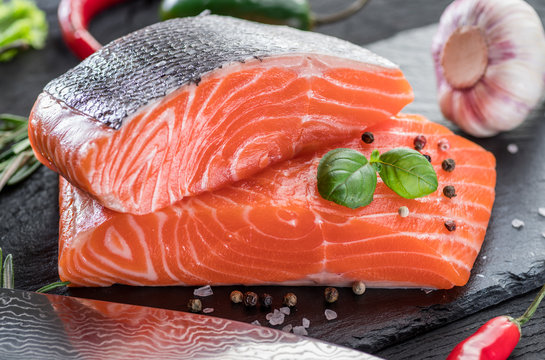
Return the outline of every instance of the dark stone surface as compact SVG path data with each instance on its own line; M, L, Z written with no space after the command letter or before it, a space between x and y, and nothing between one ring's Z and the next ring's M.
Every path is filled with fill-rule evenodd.
M545 207L545 162L541 159L545 153L545 125L542 105L522 126L511 132L485 140L472 139L494 153L498 161L497 197L485 243L468 286L447 291L424 292L419 290L368 290L364 296L357 297L348 289L341 289L339 302L325 306L322 287L254 287L255 292L267 292L274 296L274 306L279 308L282 294L290 290L300 297L295 313L287 318L285 324L299 325L304 316L311 320L309 336L370 351L384 350L379 354L392 359L424 358L429 359L443 359L452 347L490 317L506 313L517 316L531 300L531 296L518 297L545 282L545 239L540 235L545 229L545 219L537 214L537 207ZM58 211L56 174L42 167L25 183L5 189L0 196L0 246L15 257L16 288L34 290L57 279L56 271ZM56 1L38 1L47 10L52 29L46 50L24 53L9 64L0 64L0 111L28 115L35 98L49 80L78 63L62 44L55 20ZM392 36L398 31L435 23L448 1L412 0L371 1L362 13L344 22L323 27L318 30L361 44ZM405 33L396 38L372 46L375 51L400 63L415 88L417 99L408 109L423 113L435 121L444 122L437 108L434 89L435 79L426 62L430 62L425 38L434 28L424 28ZM115 286L110 288L57 290L61 294L184 310L194 288L137 288ZM117 7L98 18L91 27L98 39L104 42L155 21L156 2L135 1ZM228 294L235 287L216 287L214 296L203 299L203 306L216 308L212 315L249 322L257 319L265 323L266 310L256 309L248 310L229 302ZM542 358L545 351L545 330L542 310L529 330L525 345L515 354L516 358ZM327 323L322 312L328 306L339 313L338 319ZM510 222L515 217L525 220L526 226L519 230L512 228ZM515 142L521 150L515 155L507 153L506 145ZM531 2L544 19L545 4L536 0ZM512 298L509 302L487 311L480 311Z

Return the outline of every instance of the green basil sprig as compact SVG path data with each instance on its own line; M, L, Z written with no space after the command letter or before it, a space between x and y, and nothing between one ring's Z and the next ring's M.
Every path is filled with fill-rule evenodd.
M339 148L327 153L321 160L318 167L318 190L321 196L325 199L350 208L355 208L368 205L373 199L373 195L376 187L377 179L374 167L368 161L363 154L351 149Z
M433 167L426 158L417 151L407 148L397 148L380 155L377 149L373 151L369 160L361 153L351 149L340 148L328 152L320 161L317 173L317 184L320 195L325 199L350 208L357 208L371 204L376 187L377 171L387 186L399 195L408 199L412 199L428 195L435 191L438 186L437 176Z
M437 176L433 167L427 159L416 150L405 148L397 148L380 155L378 162L381 166L379 174L385 184L391 189L399 195L408 199L412 199L424 196L430 194L436 190L438 186Z

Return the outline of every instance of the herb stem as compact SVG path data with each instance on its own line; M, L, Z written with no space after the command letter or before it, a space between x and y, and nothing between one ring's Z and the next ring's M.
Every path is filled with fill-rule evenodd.
M36 290L36 293L44 293L59 287L61 287L69 285L70 283L69 281L66 281L62 282L55 282L42 287L40 289Z
M13 263L13 259L11 254L8 254L5 259L3 264L2 275L2 287L8 289L13 289L14 287L14 282Z
M35 158L32 150L28 136L28 120L20 116L9 114L0 114L0 191L7 185L13 185L25 179L35 171L40 165L39 161Z
M13 158L0 176L0 192L8 182L12 175L14 175L20 167L24 165L24 164L29 158L28 153L20 153L14 158Z

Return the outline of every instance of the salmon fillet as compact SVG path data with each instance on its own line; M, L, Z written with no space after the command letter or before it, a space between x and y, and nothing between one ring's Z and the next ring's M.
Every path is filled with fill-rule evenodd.
M247 179L227 186L220 190L186 198L175 204L150 214L136 215L112 211L61 178L60 187L60 223L59 272L61 279L77 286L106 286L116 283L135 285L274 284L312 285L322 284L343 286L360 279L372 287L395 287L448 288L465 285L484 238L495 195L495 159L493 155L470 141L454 134L446 128L416 115L401 115L368 128L374 134L375 142L366 145L358 138L274 165ZM339 147L357 149L368 157L374 148L382 153L396 147L412 147L414 138L422 133L428 140L423 152L429 154L438 176L439 186L437 191L426 197L411 200L402 198L385 186L379 178L374 198L370 205L357 209L350 209L322 199L317 191L316 172L320 158L329 150ZM447 172L440 167L446 157L456 160L455 171ZM451 199L441 194L445 185L455 185L457 196ZM398 215L399 206L407 206L411 213L404 219ZM451 146L447 151L440 150L437 143L445 138ZM448 231L444 223L453 219L457 225L456 231Z
M137 31L109 44L74 68L48 84L38 98L30 115L29 137L36 155L40 161L98 200L105 207L121 212L144 214L156 211L189 196L216 189L252 175L271 165L357 135L366 128L387 119L398 112L413 99L412 89L397 66L356 45L324 35L219 16L208 15L167 21Z

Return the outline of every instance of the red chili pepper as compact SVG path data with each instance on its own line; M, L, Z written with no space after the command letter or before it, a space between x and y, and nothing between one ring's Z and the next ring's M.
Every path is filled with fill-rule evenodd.
M516 319L508 316L499 316L488 321L471 336L456 346L448 356L446 360L503 360L507 359L519 341L521 334L521 326L525 324L533 315L542 299L545 297L545 285L544 285L530 306L522 316Z
M126 0L61 0L58 9L58 17L63 37L68 46L79 58L84 59L96 51L101 48L101 44L88 32L87 27L90 21L96 14L109 7Z

